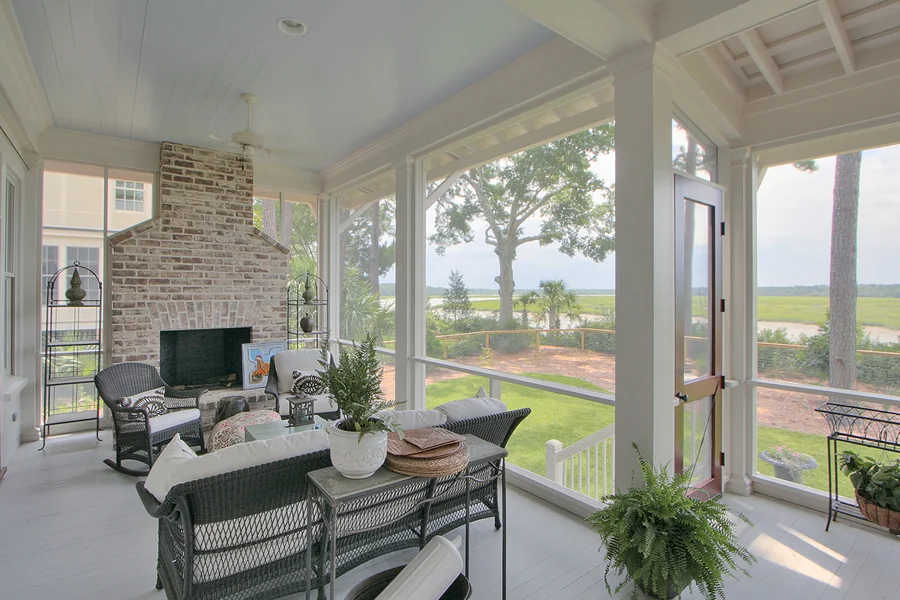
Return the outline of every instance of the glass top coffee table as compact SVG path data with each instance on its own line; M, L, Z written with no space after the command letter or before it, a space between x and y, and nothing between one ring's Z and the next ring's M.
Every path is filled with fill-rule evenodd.
M259 424L250 425L245 428L245 442L274 438L295 433L323 428L329 422L315 414L313 424L301 426L289 426L287 420L282 420Z

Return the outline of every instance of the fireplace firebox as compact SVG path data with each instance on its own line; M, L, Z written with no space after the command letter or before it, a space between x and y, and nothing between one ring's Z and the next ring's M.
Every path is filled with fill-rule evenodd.
M166 331L160 331L160 375L169 385L188 387L226 387L242 381L242 344L251 342L251 327L237 328L205 329Z

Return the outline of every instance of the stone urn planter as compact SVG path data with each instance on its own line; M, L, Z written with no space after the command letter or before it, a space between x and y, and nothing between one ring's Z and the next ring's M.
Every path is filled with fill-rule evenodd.
M806 454L794 451L788 448L767 449L759 454L759 458L773 466L777 478L796 483L802 483L803 479L803 471L815 469L818 467L817 461L811 456Z
M372 475L384 464L387 454L387 431L381 431L364 434L361 438L359 433L355 431L345 431L338 427L344 420L338 420L329 425L326 430L330 438L330 449L332 465L345 477L352 479L363 479Z

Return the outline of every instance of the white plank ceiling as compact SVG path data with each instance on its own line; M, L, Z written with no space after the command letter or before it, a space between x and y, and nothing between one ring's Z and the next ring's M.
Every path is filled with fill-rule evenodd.
M216 148L210 133L226 135L245 127L245 106L238 97L245 91L260 97L254 108L254 127L281 156L300 168L319 170L391 130L553 36L551 32L496 0L265 0L14 0L15 9L33 64L42 83L57 127L141 141L173 141ZM309 27L302 38L281 34L275 25L279 17L294 17Z

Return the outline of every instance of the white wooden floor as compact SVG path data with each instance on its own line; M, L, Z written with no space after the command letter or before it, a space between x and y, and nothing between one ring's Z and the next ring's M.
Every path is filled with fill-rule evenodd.
M38 452L36 443L20 447L0 488L0 600L31 600L58 599L165 600L164 592L155 590L156 523L144 511L134 491L135 480L112 471L100 462L112 454L108 432L103 443L94 441L89 433L51 438L45 451ZM741 530L741 538L760 559L751 579L728 582L727 600L851 599L872 600L900 598L900 542L890 536L837 523L825 534L823 515L757 495L750 498L729 497L727 501L750 517L757 526ZM509 598L513 600L584 600L609 597L602 584L603 566L596 536L581 520L512 487L509 500ZM488 520L473 525L472 578L475 600L499 599L500 535ZM338 598L342 598L351 585L367 575L408 561L415 551L405 551L369 563L338 579ZM627 588L614 597L627 598L631 591ZM685 594L684 598L700 598L697 592Z

